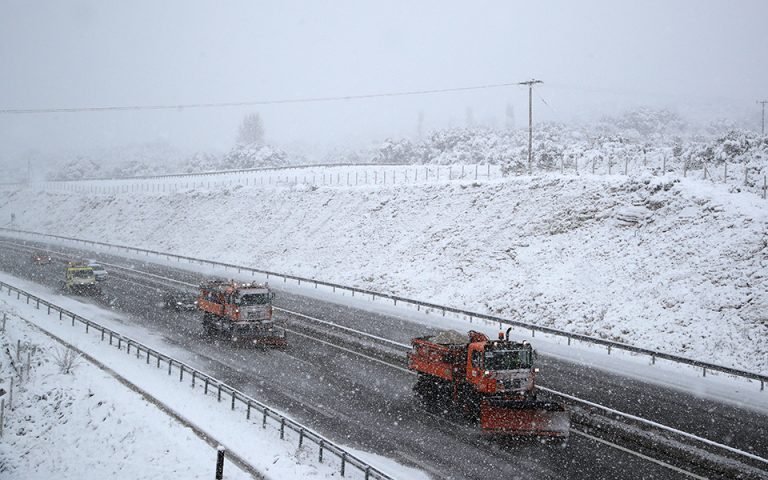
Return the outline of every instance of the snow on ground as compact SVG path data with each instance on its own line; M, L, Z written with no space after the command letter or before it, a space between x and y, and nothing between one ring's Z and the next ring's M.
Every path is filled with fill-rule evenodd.
M125 379L193 425L213 441L238 455L268 478L338 478L339 461L327 453L323 464L316 463L317 448L307 441L298 449L297 436L288 432L285 441L280 441L277 427L262 430L260 417L246 422L242 408L230 412L227 402L217 403L213 390L206 396L199 381L192 391L188 382L180 383L177 375L169 377L165 368L158 369L101 341L96 330L87 335L80 324L73 328L68 318L63 320L12 296L0 296L0 316L8 314L5 330L1 332L0 388L10 391L10 378L14 376L13 409L5 409L5 426L0 447L0 478L42 479L47 478L100 479L111 475L120 478L213 478L217 449L203 440L191 429L168 415L140 394L117 381L113 374ZM2 274L2 280L49 299L59 305L183 361L183 352L169 347L157 335L137 327L130 327L119 314L54 293L45 287ZM61 373L66 348L26 322L28 321L97 359L113 372L102 370L81 356L69 373ZM399 478L426 479L424 474L371 453L356 452L360 457ZM252 477L227 460L224 478L235 479ZM30 354L30 375L21 367L23 380L20 385L13 365L25 365ZM19 363L14 360L19 339L22 347ZM347 477L357 478L352 467L347 468Z
M15 227L160 250L326 280L499 315L763 373L768 372L768 347L763 339L768 329L768 203L751 193L729 193L726 187L696 180L661 177L560 176L550 175L475 182L467 181L444 184L344 187L235 187L200 188L168 193L75 194L28 189L0 194L0 217L16 213Z

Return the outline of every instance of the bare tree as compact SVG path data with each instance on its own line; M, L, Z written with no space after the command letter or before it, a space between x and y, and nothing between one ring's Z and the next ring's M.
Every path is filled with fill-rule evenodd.
M58 347L53 349L52 354L54 363L59 369L60 373L67 374L72 373L79 363L80 359L80 355L70 347Z
M238 140L238 144L245 145L255 144L260 145L264 145L264 130L263 123L258 113L252 113L245 116L239 128Z
M507 130L513 130L515 127L515 119L514 106L509 103L507 103L505 111L506 120L505 124Z

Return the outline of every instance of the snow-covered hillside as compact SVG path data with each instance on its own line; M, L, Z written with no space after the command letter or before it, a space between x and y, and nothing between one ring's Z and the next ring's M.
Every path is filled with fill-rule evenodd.
M196 190L167 194L75 195L27 190L1 194L0 214L7 219L12 211L20 228L145 247L328 280L501 315L755 371L768 370L768 348L763 340L768 328L768 203L751 193L729 193L725 187L704 182L657 177L551 176L486 182L389 187L329 188L235 188L212 191Z

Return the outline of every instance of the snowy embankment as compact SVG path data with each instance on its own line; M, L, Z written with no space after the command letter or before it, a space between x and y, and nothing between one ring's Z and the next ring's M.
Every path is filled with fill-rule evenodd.
M726 187L694 180L654 177L548 176L450 184L309 188L305 186L278 188L236 187L159 193L82 194L28 190L0 193L0 214L7 219L14 212L18 228L143 247L311 277L509 317L763 373L768 372L768 347L762 339L768 331L768 202L752 194L729 193Z

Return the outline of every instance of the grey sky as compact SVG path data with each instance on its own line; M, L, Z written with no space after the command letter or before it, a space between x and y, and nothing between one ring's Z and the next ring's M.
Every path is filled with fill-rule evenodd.
M344 95L522 81L533 77L545 80L536 97L537 118L565 120L608 113L627 105L674 105L689 110L756 107L755 100L768 97L767 27L768 1L550 1L546 2L280 1L0 1L0 108L42 108L150 104L176 104ZM314 104L153 112L122 112L0 116L0 156L33 148L49 150L161 140L196 149L230 147L243 114L258 110L264 119L269 140L279 143L300 142L343 143L414 134L419 110L425 113L425 128L464 124L468 106L477 122L503 125L505 103L513 103L519 126L526 120L527 90L514 87L476 92Z

